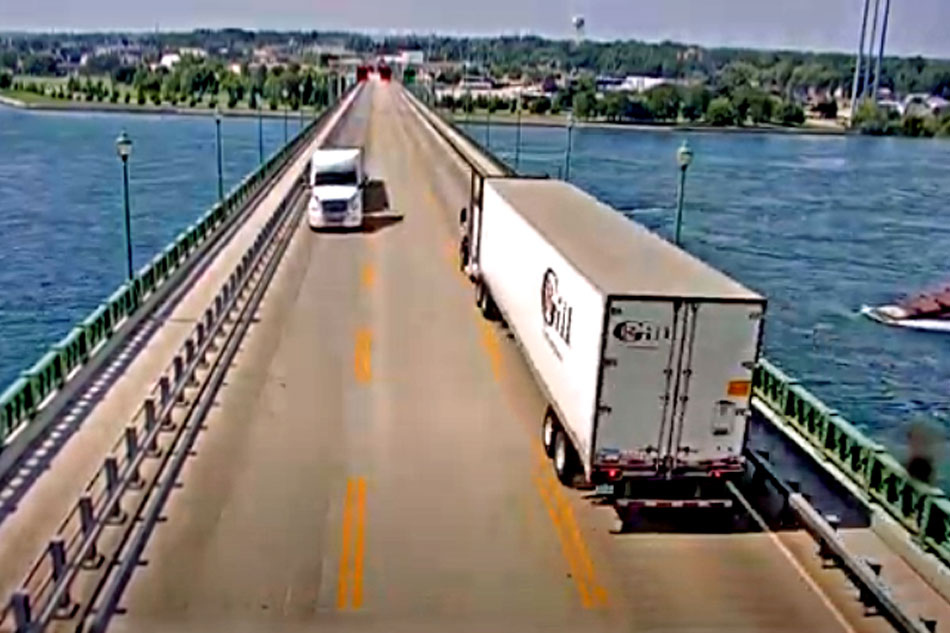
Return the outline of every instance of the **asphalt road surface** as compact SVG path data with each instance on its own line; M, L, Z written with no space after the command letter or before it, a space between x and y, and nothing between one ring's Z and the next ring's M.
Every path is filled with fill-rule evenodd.
M330 143L365 146L376 199L388 198L390 210L359 233L313 233L302 223L262 304L172 496L111 624L118 631L702 631L707 632L888 630L881 618L864 618L851 588L836 571L820 569L812 544L803 534L719 533L703 526L703 514L684 529L617 534L616 514L559 485L540 447L540 424L546 404L516 346L497 325L480 320L469 282L459 273L456 256L457 216L468 192L468 176L412 111L399 86L369 82Z

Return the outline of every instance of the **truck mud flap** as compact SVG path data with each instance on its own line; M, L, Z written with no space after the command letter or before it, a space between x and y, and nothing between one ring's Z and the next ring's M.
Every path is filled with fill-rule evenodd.
M684 509L703 508L709 508L728 509L733 507L733 500L729 499L706 499L702 500L698 499L682 500L656 499L619 499L615 502L615 506L621 508L680 508Z

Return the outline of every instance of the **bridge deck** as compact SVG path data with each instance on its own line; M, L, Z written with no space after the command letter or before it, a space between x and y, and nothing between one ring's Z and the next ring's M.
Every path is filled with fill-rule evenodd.
M481 320L473 306L471 287L456 270L456 214L467 198L468 175L414 114L396 86L369 83L334 140L342 144L366 143L370 175L384 180L393 209L405 214L405 221L358 234L314 234L300 227L213 408L176 490L122 601L123 613L113 620L114 630L238 631L313 628L347 630L516 630L811 631L889 630L880 618L865 619L851 589L838 572L819 569L810 539L800 533L704 533L699 514L695 532L614 534L616 515L559 486L539 448L539 427L545 404L514 344L498 328Z
M64 413L38 451L21 466L12 478L0 487L0 595L7 597L19 582L94 474L101 466L102 460L162 373L170 364L194 326L270 215L292 188L294 177L306 165L308 152L304 152L296 163L249 212L243 224L205 267L194 274L173 306L154 315L144 324L97 381ZM311 145L316 148L323 141L321 133Z

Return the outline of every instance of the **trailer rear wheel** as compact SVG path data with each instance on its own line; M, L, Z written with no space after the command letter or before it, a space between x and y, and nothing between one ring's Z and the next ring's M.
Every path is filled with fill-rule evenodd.
M552 410L549 408L546 412L542 426L542 441L545 454L550 458L554 458L555 448L555 440L557 432L559 428L557 420Z
M564 431L559 428L556 434L553 459L556 473L560 482L566 486L572 486L577 469L576 464L576 459L573 448Z
M464 238L461 243L459 252L460 258L460 270L464 271L466 267L469 263L469 246L468 239Z
M484 314L486 308L487 296L487 288L482 280L478 279L475 283L475 302L480 311Z

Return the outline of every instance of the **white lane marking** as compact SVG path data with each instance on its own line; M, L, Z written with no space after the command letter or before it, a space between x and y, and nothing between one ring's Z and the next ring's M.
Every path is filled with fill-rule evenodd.
M749 501L742 495L732 482L727 482L727 487L730 491L739 501L754 520L793 567L804 581L810 587L847 633L857 633L837 607L802 566L787 547L768 526L763 519L751 505Z

